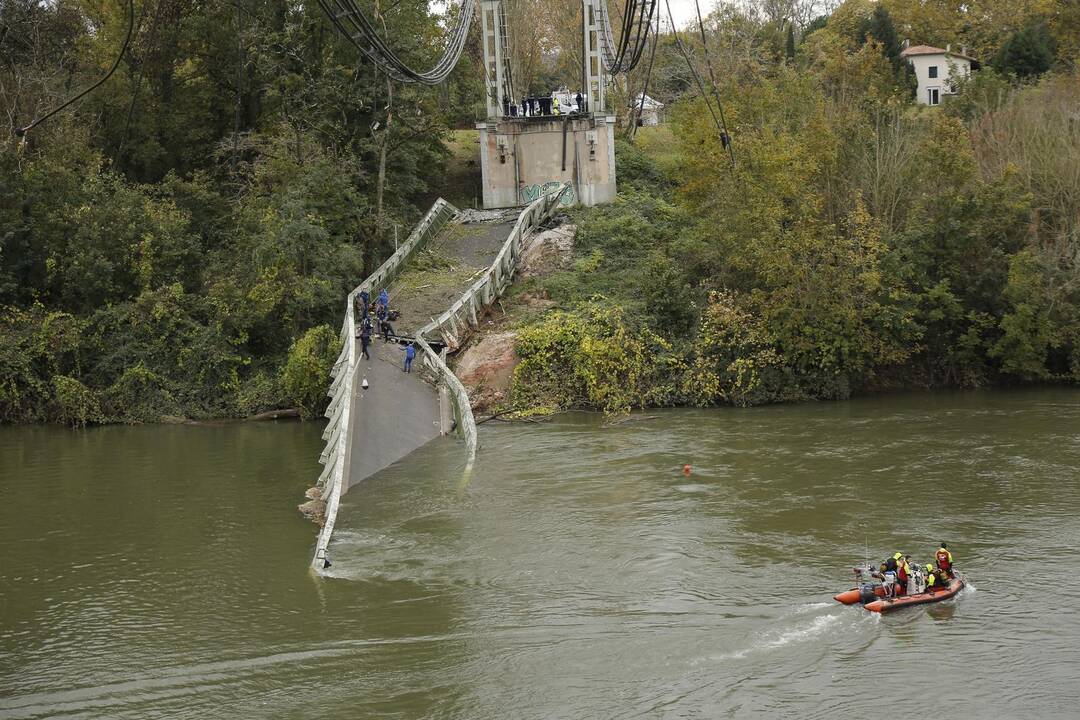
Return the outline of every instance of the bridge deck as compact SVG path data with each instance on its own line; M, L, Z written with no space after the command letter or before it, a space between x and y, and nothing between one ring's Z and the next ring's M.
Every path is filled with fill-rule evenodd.
M370 360L360 359L354 387L354 417L350 424L350 456L347 476L350 487L401 459L440 435L438 392L432 385L420 378L418 363L411 375L403 372L404 347L396 342L373 338L369 348ZM518 211L512 210L487 222L450 223L431 242L426 250L418 254L389 289L391 308L400 311L401 317L393 324L396 335L410 337L459 298L462 294L493 261L513 226ZM360 355L360 341L356 339L356 354ZM368 380L369 388L363 389L361 380Z
M399 311L402 315L394 325L396 334L410 337L454 303L483 272L489 268L509 234L517 218L518 210L513 208L507 212L495 214L491 220L483 222L451 223L414 260L390 287L391 307Z

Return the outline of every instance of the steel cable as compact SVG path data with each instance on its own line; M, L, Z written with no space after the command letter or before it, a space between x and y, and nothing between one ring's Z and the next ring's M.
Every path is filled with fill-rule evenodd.
M435 85L445 80L460 59L475 12L475 0L463 0L461 11L447 38L446 45L439 59L429 70L421 72L412 69L396 55L354 0L317 0L319 5L338 31L365 56L395 80L408 83L414 82L429 85Z
M115 73L129 45L133 33L134 23L134 0L128 0L128 25L124 41L115 61L104 77L52 110L43 115L24 127L15 130L16 137L23 137L29 131L41 123L60 112L102 85Z

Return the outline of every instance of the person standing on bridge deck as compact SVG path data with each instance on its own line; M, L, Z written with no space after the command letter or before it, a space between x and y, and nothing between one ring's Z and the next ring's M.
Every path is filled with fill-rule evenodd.
M410 341L405 348L404 367L404 373L411 373L411 367L416 353L414 345L412 341Z
M583 101L583 97L581 93L577 93L575 98L576 104L576 112L580 113L584 112Z
M361 304L361 319L367 319L370 301L370 296L366 289L359 292L359 297Z
M389 299L387 290L384 287L381 291L378 297L378 303L382 305L385 312L389 312Z
M560 103L558 95L554 95L552 99L552 109L553 115L557 116L560 115Z
M388 315L384 314L379 323L379 327L384 343L388 341L390 336L395 336L394 330L389 321Z
M361 357L370 361L370 356L368 352L368 347L370 343L372 331L372 323L370 315L363 317L360 339L361 337L361 346L362 348Z

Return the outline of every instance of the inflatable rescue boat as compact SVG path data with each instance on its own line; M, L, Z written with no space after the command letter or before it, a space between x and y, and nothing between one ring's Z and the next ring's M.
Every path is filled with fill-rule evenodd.
M921 593L906 594L890 599L884 598L884 590L880 584L866 584L838 594L833 599L844 604L849 604L861 603L866 610L880 613L914 605L941 601L954 597L965 585L963 578L957 573L947 585L928 589Z

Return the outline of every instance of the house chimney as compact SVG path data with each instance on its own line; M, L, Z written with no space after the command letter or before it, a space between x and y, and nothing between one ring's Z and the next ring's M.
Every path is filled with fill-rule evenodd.
M951 52L951 43L950 43L946 45L946 52Z
M903 49L908 49L910 46L910 40L907 38L905 38L902 44Z

